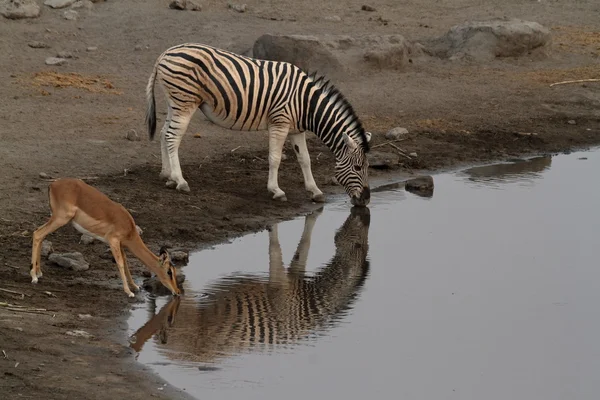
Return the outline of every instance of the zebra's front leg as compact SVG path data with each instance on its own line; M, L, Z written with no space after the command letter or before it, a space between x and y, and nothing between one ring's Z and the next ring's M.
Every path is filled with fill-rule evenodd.
M285 193L279 188L278 181L278 170L280 165L284 143L289 131L289 127L287 126L275 125L277 126L269 126L269 172L267 188L273 195L273 200L287 201Z
M310 156L308 152L305 133L301 132L290 135L290 140L293 145L298 161L302 171L306 190L311 193L311 197L313 201L320 203L324 202L325 198L321 190L318 188L311 171L311 163Z
M171 173L166 185L168 187L175 187L179 191L189 192L190 191L188 183L183 178L178 155L178 151L182 138L186 131L192 116L196 109L196 106L190 108L187 110L180 110L176 111L170 121L165 137L166 145L168 153Z

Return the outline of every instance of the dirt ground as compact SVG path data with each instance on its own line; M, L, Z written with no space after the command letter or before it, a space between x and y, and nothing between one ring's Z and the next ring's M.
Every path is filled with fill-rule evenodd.
M154 252L162 245L192 249L260 229L277 220L293 217L314 207L303 188L300 170L289 148L280 173L280 184L290 200L286 203L272 203L266 189L268 165L266 133L229 132L209 124L197 112L180 149L183 172L192 190L187 195L166 188L160 178L160 143L148 141L143 121L145 109L144 89L156 57L169 46L194 40L242 53L263 33L332 34L401 34L414 41L442 34L454 25L469 20L508 16L536 21L553 30L553 44L548 58L505 59L483 64L437 60L417 61L405 71L367 71L356 79L334 82L352 103L369 131L374 132L373 145L384 142L384 133L394 126L404 126L411 132L400 145L407 153L416 152L418 157L404 161L397 171L372 171L375 179L533 153L549 153L600 144L600 83L548 86L561 80L600 78L600 6L596 0L572 3L555 0L528 1L454 0L369 1L375 12L360 11L364 1L320 2L312 0L248 1L245 14L229 10L225 1L198 1L204 8L199 12L170 10L167 0L108 1L95 3L91 11L80 9L77 21L63 19L63 11L44 7L38 19L15 21L0 18L0 290L0 302L48 310L28 313L0 306L0 392L5 399L36 398L54 399L173 398L186 397L135 363L125 337L126 319L132 302L143 301L143 293L131 300L123 294L115 265L103 257L107 246L78 244L79 235L70 225L49 236L56 251L81 251L90 263L90 270L79 273L44 264L45 275L35 287L29 283L31 232L48 218L47 181L38 175L81 177L127 207L144 231L143 238ZM331 184L333 160L327 149L313 136L309 141L315 179L330 200L335 194L344 197L340 188ZM74 54L65 66L47 67L43 61L63 50ZM140 279L145 269L131 257L134 276ZM66 331L86 330L93 338L68 336ZM159 123L165 118L164 100L158 97ZM31 48L31 41L44 41L50 48ZM140 140L126 140L125 135L134 129ZM324 20L336 14L342 21Z

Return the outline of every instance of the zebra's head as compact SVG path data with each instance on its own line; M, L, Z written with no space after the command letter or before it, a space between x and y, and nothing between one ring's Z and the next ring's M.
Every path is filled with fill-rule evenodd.
M344 187L346 192L350 196L352 205L360 207L364 207L368 205L370 201L370 189L368 181L368 162L366 154L367 144L371 136L368 132L365 135L367 143L361 145L345 132L343 136L345 146L339 157L337 157L335 169L335 178Z

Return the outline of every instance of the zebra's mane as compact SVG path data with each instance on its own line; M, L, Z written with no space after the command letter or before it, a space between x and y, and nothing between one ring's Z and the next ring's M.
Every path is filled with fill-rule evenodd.
M365 153L369 151L369 144L365 130L361 122L352 106L342 93L328 80L323 76L318 76L317 70L308 74L316 88L321 90L322 93L330 99L333 100L341 111L347 111L348 115L346 119L350 126L354 126L354 130L360 138L360 145Z

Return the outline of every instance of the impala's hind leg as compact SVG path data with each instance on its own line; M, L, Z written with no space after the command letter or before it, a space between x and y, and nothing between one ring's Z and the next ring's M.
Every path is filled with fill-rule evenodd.
M312 196L312 200L320 203L325 201L325 198L321 190L318 188L313 176L311 169L311 163L310 156L308 152L305 133L301 131L301 133L290 134L290 139L297 157L297 159L302 171L306 190L310 192Z
M31 269L30 274L32 278L32 283L37 283L39 278L42 276L41 265L41 245L45 237L68 223L72 219L74 215L64 215L60 216L55 213L54 212L49 221L40 227L33 233L32 248Z
M189 104L186 108L174 109L165 136L166 145L170 163L170 168L171 174L167 183L167 187L175 187L179 191L190 192L188 183L184 180L179 162L178 151L180 143L186 131L190 121L199 104Z
M169 179L171 175L171 169L170 165L168 149L167 150L166 133L168 128L172 117L172 108L168 101L167 106L168 108L166 120L160 133L161 155L161 162L162 164L160 176L161 179Z

